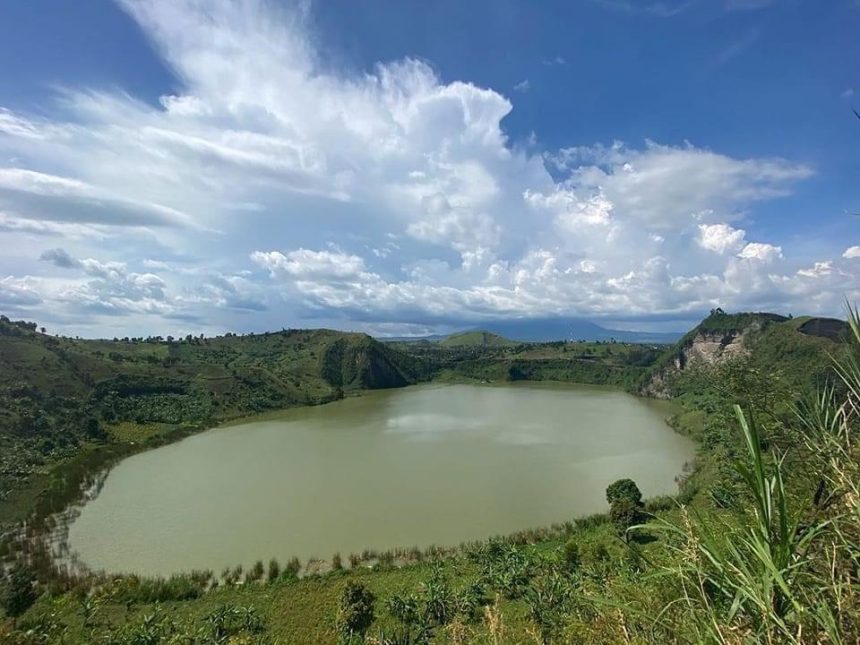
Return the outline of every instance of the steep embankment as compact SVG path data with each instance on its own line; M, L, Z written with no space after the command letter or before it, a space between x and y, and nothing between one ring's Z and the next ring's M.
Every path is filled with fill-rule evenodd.
M829 370L829 355L840 350L847 324L835 319L805 317L798 320L770 313L751 313L729 314L716 310L660 357L639 387L640 394L660 398L669 398L684 389L685 375L697 369L723 364L734 359L742 359L748 362L750 367L774 374L779 372L798 384L813 385Z

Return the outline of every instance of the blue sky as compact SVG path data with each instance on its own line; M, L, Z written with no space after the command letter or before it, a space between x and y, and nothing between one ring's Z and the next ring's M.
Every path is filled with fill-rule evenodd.
M860 297L860 173L860 125L851 108L860 108L860 5L852 0L733 0L522 2L321 2L94 0L86 3L34 0L0 5L0 298L0 312L37 321L55 330L86 335L222 332L323 325L389 334L447 331L493 319L575 317L623 327L683 329L712 307L836 315L843 299Z

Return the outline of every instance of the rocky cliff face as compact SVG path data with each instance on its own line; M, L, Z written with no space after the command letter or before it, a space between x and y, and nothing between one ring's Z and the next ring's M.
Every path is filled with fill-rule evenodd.
M640 389L640 394L656 398L669 399L672 394L671 389L672 381L682 372L694 366L713 366L734 358L749 355L748 338L771 322L779 322L787 319L769 314L743 314L734 316L720 313L712 315L675 345L656 366L650 377Z
M692 366L699 365L709 366L721 363L732 358L746 355L748 351L744 345L744 340L747 335L747 330L726 333L698 331L689 342L676 346L672 359L652 373L650 378L641 389L640 393L645 396L664 399L671 398L671 381L680 373Z

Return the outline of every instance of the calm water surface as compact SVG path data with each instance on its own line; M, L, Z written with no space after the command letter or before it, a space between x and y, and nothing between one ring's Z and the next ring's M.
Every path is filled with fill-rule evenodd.
M634 478L646 496L675 491L674 477L693 453L692 444L665 425L666 404L638 399L621 392L587 387L520 384L503 386L431 385L383 391L319 407L295 409L264 420L214 429L176 443L128 458L112 469L99 496L85 506L70 528L69 542L84 563L95 569L162 575L194 568L221 570L224 566L292 556L328 558L373 547L448 545L555 522L606 509L604 489L622 475Z

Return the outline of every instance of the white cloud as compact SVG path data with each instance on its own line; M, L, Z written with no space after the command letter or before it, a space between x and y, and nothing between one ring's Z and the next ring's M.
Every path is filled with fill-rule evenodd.
M745 245L738 254L740 258L768 263L772 262L782 257L782 251L781 247L765 243L760 243L752 242Z
M711 218L739 219L742 208L759 201L788 195L796 182L813 175L810 167L780 159L737 159L691 146L676 147L649 142L643 150L634 150L618 142L607 148L603 146L567 148L548 158L558 169L572 172L566 184L593 192L599 189L619 209L624 209L640 222L660 227L673 227L690 218L692 213L708 213Z
M830 275L834 272L833 261L824 261L822 262L815 262L812 268L806 269L800 269L797 271L798 275L813 278L818 278Z
M524 79L524 80L514 85L513 89L518 92L525 93L529 91L530 87L530 83L528 79Z
M699 234L695 241L703 248L721 254L739 250L743 245L746 232L742 229L736 229L726 224L701 224L698 226Z
M737 222L753 218L758 203L786 196L814 170L805 163L778 158L739 158L693 145L622 144L571 147L543 156L509 144L501 122L515 106L501 93L463 81L443 82L428 63L407 59L379 64L364 74L345 75L323 65L304 13L287 13L261 0L197 2L193 0L124 0L121 5L132 15L181 84L155 106L115 91L65 89L56 105L25 112L0 109L0 158L18 158L13 167L0 168L0 241L17 256L0 259L4 308L54 316L59 326L155 333L181 322L197 329L298 325L307 320L353 320L368 325L420 325L503 316L689 314L718 305L836 309L859 271L843 258L833 261L831 273L812 278L791 252L764 240L749 242ZM686 3L673 3L664 13L682 9ZM562 56L546 62L564 65Z
M847 259L856 258L860 258L860 246L851 246L846 249L842 255L842 257Z

